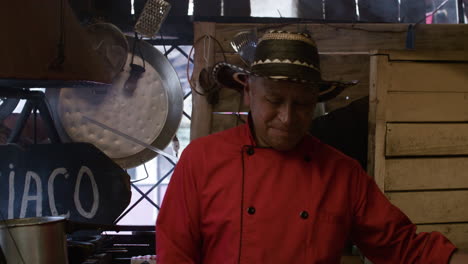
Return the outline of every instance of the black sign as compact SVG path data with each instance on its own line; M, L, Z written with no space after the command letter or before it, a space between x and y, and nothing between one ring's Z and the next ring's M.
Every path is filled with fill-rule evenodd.
M123 211L128 206L131 197L129 176L126 172L92 144L82 143L70 143L66 144L46 144L32 145L25 150L16 145L0 145L0 211L5 219L46 216L66 216L71 220L90 223L111 224Z

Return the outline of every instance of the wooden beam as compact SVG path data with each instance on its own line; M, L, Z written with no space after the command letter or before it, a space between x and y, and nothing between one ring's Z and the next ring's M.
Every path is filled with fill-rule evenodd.
M468 61L465 63L441 63L413 62L393 62L389 65L391 68L389 74L391 74L391 84L388 91L397 92L436 92L440 93L445 92L468 92Z
M239 31L256 29L259 35L269 30L274 29L292 31L301 31L305 29L310 31L316 42L320 52L366 52L377 49L393 49L402 50L406 49L406 36L408 28L408 24L228 24L216 23L216 39L221 42L222 47L225 52L234 52L229 43L232 39ZM416 37L415 42L415 46L416 50L429 50L446 49L462 51L466 52L466 44L468 41L468 25L448 25L436 24L434 25L418 25L415 30ZM222 51L217 47L217 52Z
M389 58L387 74L389 75L389 82L383 85L387 86L388 94L388 103L386 111L387 114L386 119L390 122L455 122L468 120L468 108L467 104L468 96L468 53L460 51L449 52L445 51L431 52L391 51L379 51L375 53Z
M465 205L468 200L468 190L461 190L459 191L442 191L420 192L405 192L385 193L391 202L405 213L415 224L436 223L455 223L468 222L468 207Z
M468 188L467 174L468 168L468 158L461 157L453 158L448 158L442 157L442 158L388 159L386 161L385 191L432 190Z
M386 152L386 156L390 157L401 156L438 156L445 155L449 156L458 155L468 155L468 123L412 123L408 124L404 123L387 123Z
M209 37L215 35L215 23L194 23L195 31L195 39L198 40L194 45L195 52L194 56L195 62L192 77L188 80L195 84L195 88L198 92L202 90L198 82L198 75L202 69L212 67L215 61L215 54L214 50L215 45L214 41ZM207 101L205 96L201 96L195 92L192 95L193 107L192 111L191 134L191 140L204 136L209 135L211 131L212 106Z
M377 184L383 192L385 188L385 146L381 142L385 142L386 124L386 118L385 111L386 105L387 85L389 77L385 72L386 72L388 65L388 58L385 56L371 56L370 65L370 80L369 103L369 125L368 148L368 166L367 171L369 175L373 176Z
M390 122L464 122L468 121L468 91L466 92L392 92L387 95L387 101L388 103L386 111L387 121Z
M406 61L411 64L413 61L428 62L448 63L457 62L468 62L468 53L466 49L454 50L446 48L445 49L425 50L379 50L377 54L387 54L389 57L389 61Z

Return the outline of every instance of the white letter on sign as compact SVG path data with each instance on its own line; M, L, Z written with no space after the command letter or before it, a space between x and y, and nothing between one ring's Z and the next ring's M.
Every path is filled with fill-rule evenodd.
M38 217L42 216L42 185L41 180L38 174L32 171L27 171L26 175L26 179L25 186L23 194L21 207L20 218L24 218L26 214L28 203L28 201L35 200L36 202L36 217ZM29 192L31 181L33 178L36 184L36 193L38 193L34 196L29 196Z
M78 174L76 186L75 185L74 200L75 204L78 211L82 216L87 218L90 219L94 217L98 209L99 205L99 194L97 185L93 174L89 168L85 166L82 166ZM93 194L93 202L92 207L90 212L86 212L83 208L81 203L79 199L79 194L81 182L82 178L85 173L87 174L91 182Z
M48 181L48 190L49 204L51 212L53 216L58 216L59 214L56 207L55 203L54 190L54 181L58 174L64 175L64 176L66 180L69 176L66 169L64 168L56 168L52 173ZM67 218L70 216L70 212L68 211L65 215L61 215Z

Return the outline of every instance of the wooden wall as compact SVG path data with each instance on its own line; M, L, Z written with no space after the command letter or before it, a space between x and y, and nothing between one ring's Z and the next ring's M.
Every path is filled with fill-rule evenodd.
M391 202L404 211L417 226L419 231L440 231L461 248L468 250L468 122L468 50L460 51L428 52L404 51L376 51L371 58L369 127L370 125L369 146L369 172L373 174L378 185L385 193Z
M369 57L370 50L379 49L390 49L405 50L408 25L404 24L229 24L206 22L196 22L194 26L195 36L195 63L192 78L193 83L198 85L198 75L201 69L212 67L215 62L223 61L225 56L228 62L243 66L239 57L230 46L230 42L234 35L240 31L247 30L256 30L259 36L269 29L278 29L294 31L308 30L316 41L319 49L323 78L333 80L359 80L360 84L348 89L335 99L326 103L326 111L332 111L347 105L352 101L369 95L369 74L370 70ZM219 103L215 105L209 105L204 97L195 94L193 98L194 102L191 137L192 139L235 126L238 122L237 117L222 115L212 115L212 111L232 111L245 110L241 104L240 94L230 89L221 89ZM466 51L468 40L468 25L418 25L415 29L415 50L453 50Z

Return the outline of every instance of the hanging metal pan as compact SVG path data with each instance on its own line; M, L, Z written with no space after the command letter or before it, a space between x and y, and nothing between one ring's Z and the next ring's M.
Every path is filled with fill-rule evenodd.
M92 87L85 89L62 88L56 91L48 88L46 93L58 132L64 142L86 142L93 143L123 168L129 168L137 166L155 157L156 153L89 122L84 117L88 117L159 149L163 149L170 143L176 132L181 121L183 110L183 92L176 72L165 56L158 50L144 41L139 41L133 63L142 66L144 61L145 71L136 82L135 90L129 92L125 85L130 76L131 51L128 55L127 62L123 70L114 80L112 86L104 89ZM128 37L129 46L133 47L135 39Z

